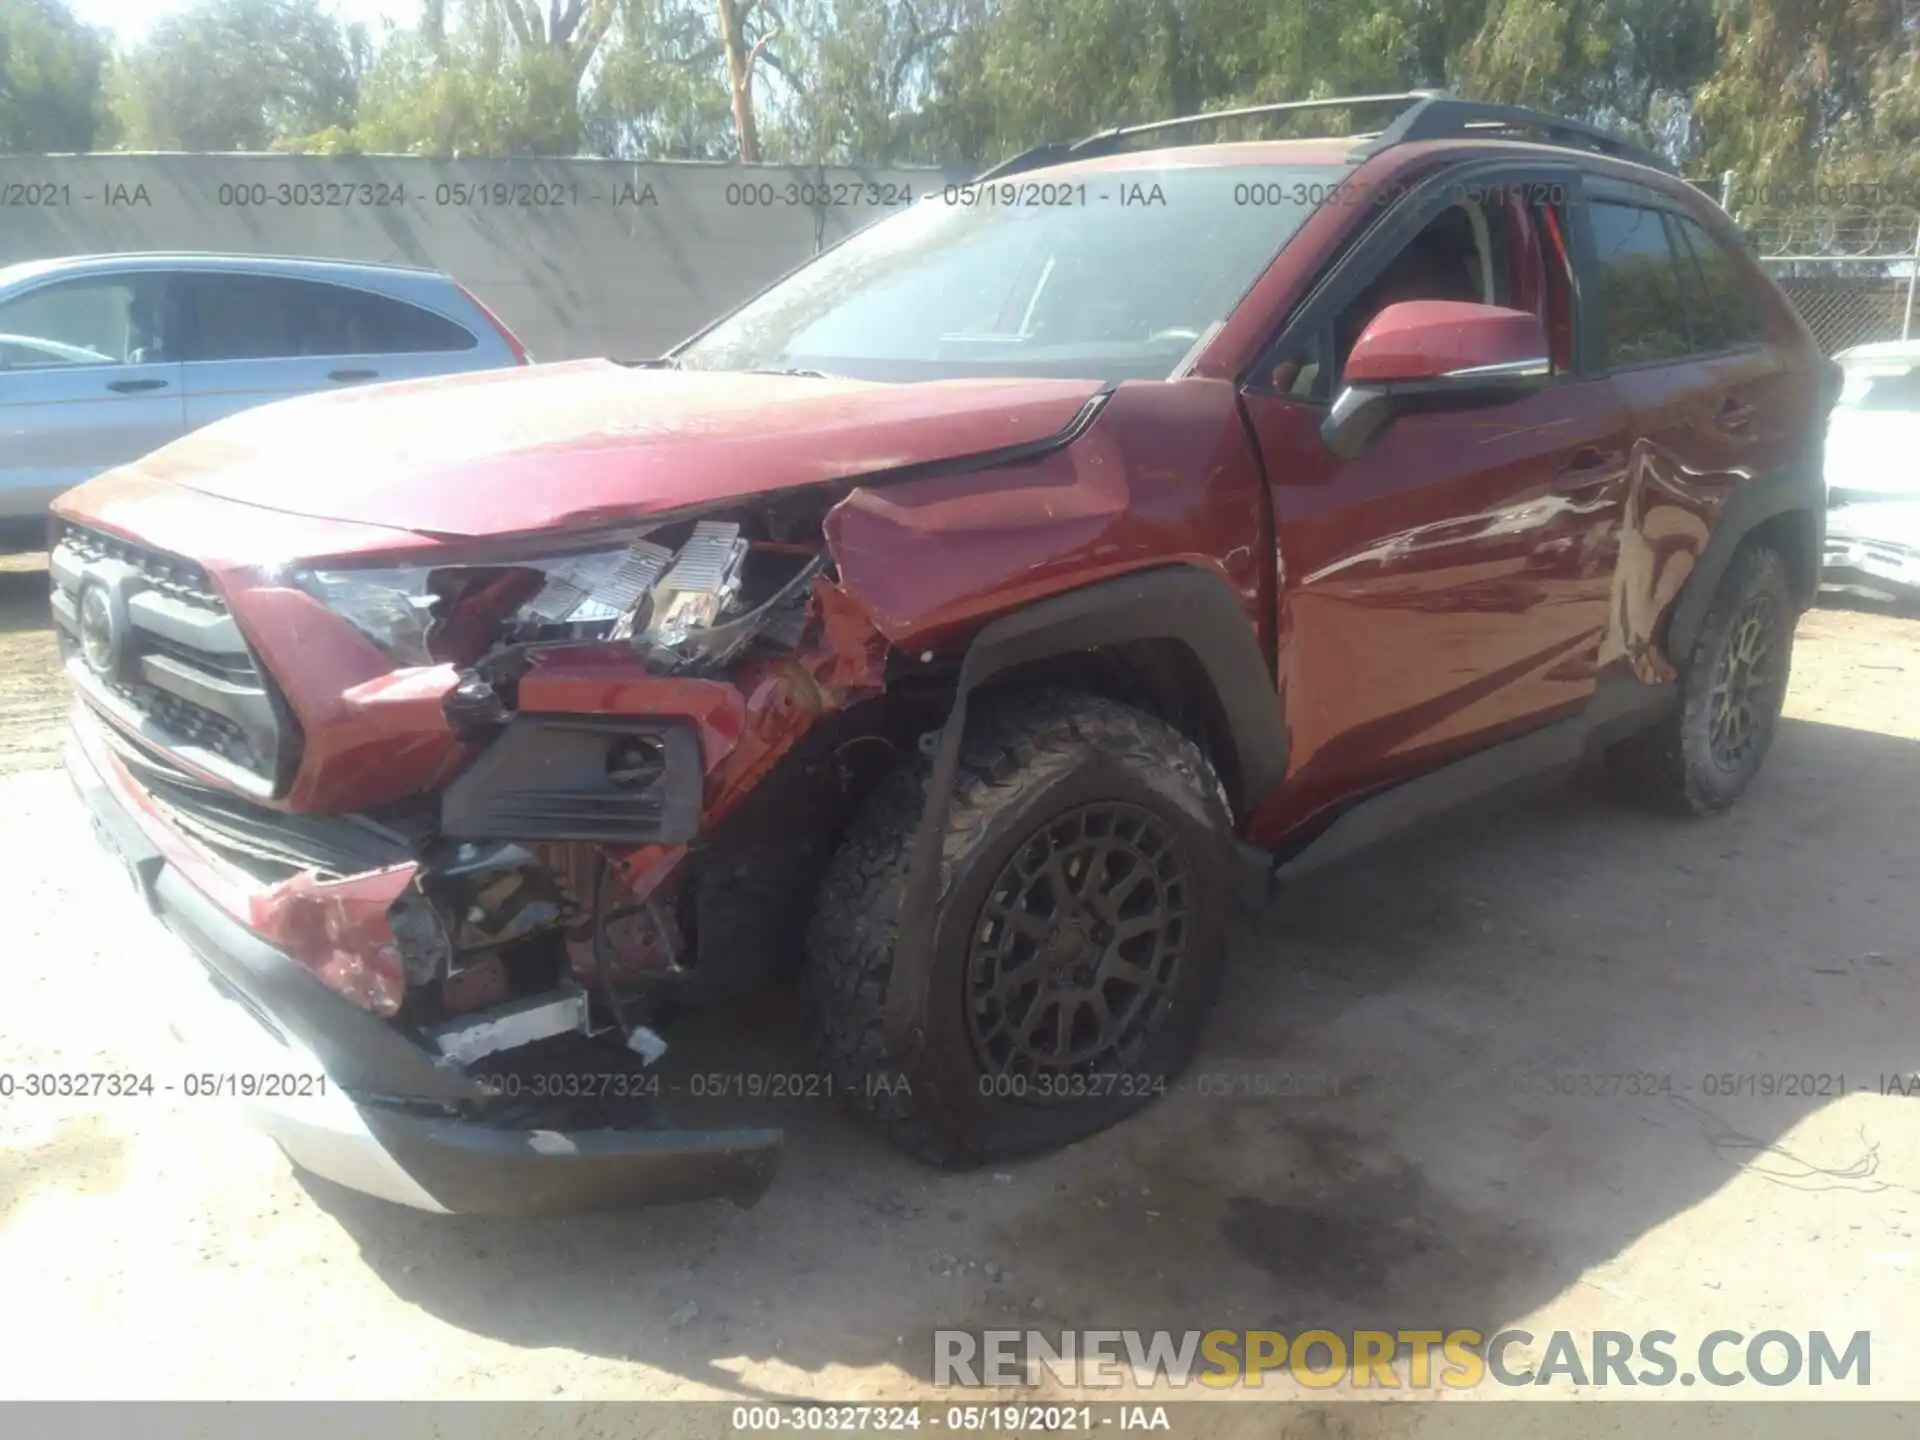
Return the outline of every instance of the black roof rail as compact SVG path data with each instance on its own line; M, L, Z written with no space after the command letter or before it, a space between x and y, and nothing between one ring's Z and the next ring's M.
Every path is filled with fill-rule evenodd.
M1044 142L1018 153L990 167L973 178L975 182L982 182L1064 161L1069 157L1073 146L1054 142Z
M1121 152L1136 138L1226 121L1327 109L1393 106L1402 107L1387 128L1370 137L1371 143L1355 158L1365 158L1398 144L1445 138L1490 138L1531 139L1581 149L1676 174L1676 168L1650 150L1591 125L1518 106L1466 100L1443 90L1417 90L1273 103L1203 113L1106 130L1069 144L1046 142L1019 153L978 174L976 182L992 180L1062 162Z
M1414 90L1408 91L1270 103L1202 113L1106 130L1069 144L1051 142L1037 145L993 166L976 177L976 181L986 181L1056 163L1121 152L1136 137L1240 119L1363 106L1414 106L1445 95L1444 91Z
M1543 139L1549 143L1581 149L1678 175L1678 169L1654 152L1593 125L1518 106L1468 100L1446 94L1435 94L1406 110L1362 152L1363 159L1395 145L1424 140L1455 138Z

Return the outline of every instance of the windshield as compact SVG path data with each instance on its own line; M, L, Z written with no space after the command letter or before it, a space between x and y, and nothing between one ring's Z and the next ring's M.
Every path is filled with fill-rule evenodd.
M1111 380L1166 377L1230 310L1345 171L1333 166L1130 169L1056 180L1025 178L949 187L864 230L734 313L673 356L685 368L814 371L860 379L909 380L1018 375Z

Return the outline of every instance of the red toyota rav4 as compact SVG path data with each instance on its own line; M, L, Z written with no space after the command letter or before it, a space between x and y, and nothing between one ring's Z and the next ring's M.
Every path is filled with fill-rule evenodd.
M914 1153L957 1165L1084 1137L1161 1094L1192 1056L1218 981L1233 901L1467 796L1601 754L1647 798L1687 812L1723 808L1750 783L1770 743L1822 547L1821 438L1838 375L1717 208L1649 155L1570 121L1428 93L1320 103L1388 109L1385 129L1353 138L1178 145L1206 116L1041 148L855 234L659 361L566 363L298 399L225 421L73 491L56 505L53 602L78 700L69 767L183 959L181 1032L303 1167L422 1208L514 1212L761 1191L781 1133L740 1126L662 1055L676 1014L783 974L798 975L822 1059L800 1090L841 1096Z

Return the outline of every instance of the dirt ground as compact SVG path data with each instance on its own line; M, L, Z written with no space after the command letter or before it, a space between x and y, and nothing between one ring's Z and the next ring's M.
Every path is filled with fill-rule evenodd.
M1240 934L1232 979L1199 1067L1324 1093L1223 1098L1185 1088L1126 1125L1052 1157L964 1176L934 1173L894 1155L821 1104L787 1110L789 1153L773 1191L753 1210L714 1203L532 1224L427 1217L305 1179L218 1103L175 1096L109 1101L0 1100L0 1397L871 1398L928 1394L936 1327L1383 1328L1676 1331L1681 1354L1712 1329L1872 1332L1871 1398L1920 1398L1920 1105L1883 1085L1920 1067L1920 903L1912 839L1920 802L1920 622L1822 610L1803 621L1788 719L1758 787L1731 816L1692 824L1647 815L1575 786L1392 848L1289 894ZM0 1074L110 1067L185 1071L142 996L144 920L122 875L97 851L56 763L60 699L45 631L44 573L25 564L0 583L0 889L7 906ZM1845 1076L1824 1096L1768 1099L1707 1093L1715 1074ZM1556 1093L1555 1076L1668 1076L1670 1089L1647 1095ZM795 1042L779 1002L733 1020L774 1056Z
M57 668L57 651L47 612L48 581L44 555L0 555L0 777L21 770L57 765L67 694Z

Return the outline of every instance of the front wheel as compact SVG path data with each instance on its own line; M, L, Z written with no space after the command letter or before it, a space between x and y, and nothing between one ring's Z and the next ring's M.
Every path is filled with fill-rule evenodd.
M1681 684L1681 704L1661 724L1612 748L1608 753L1609 766L1636 798L1674 812L1702 815L1725 810L1750 786L1773 742L1788 686L1796 614L1786 560L1776 549L1752 545L1735 556L1715 595Z
M984 707L969 733L943 837L941 880L927 974L908 1030L919 1038L911 1055L889 1054L881 1028L882 1005L895 979L897 920L928 771L922 760L904 767L877 793L838 851L820 892L809 932L809 1004L830 1074L855 1108L900 1146L937 1163L960 1165L1061 1145L1109 1126L1164 1093L1191 1058L1221 977L1231 868L1231 823L1216 775L1194 743L1150 715L1103 698L1081 695L1015 696Z

